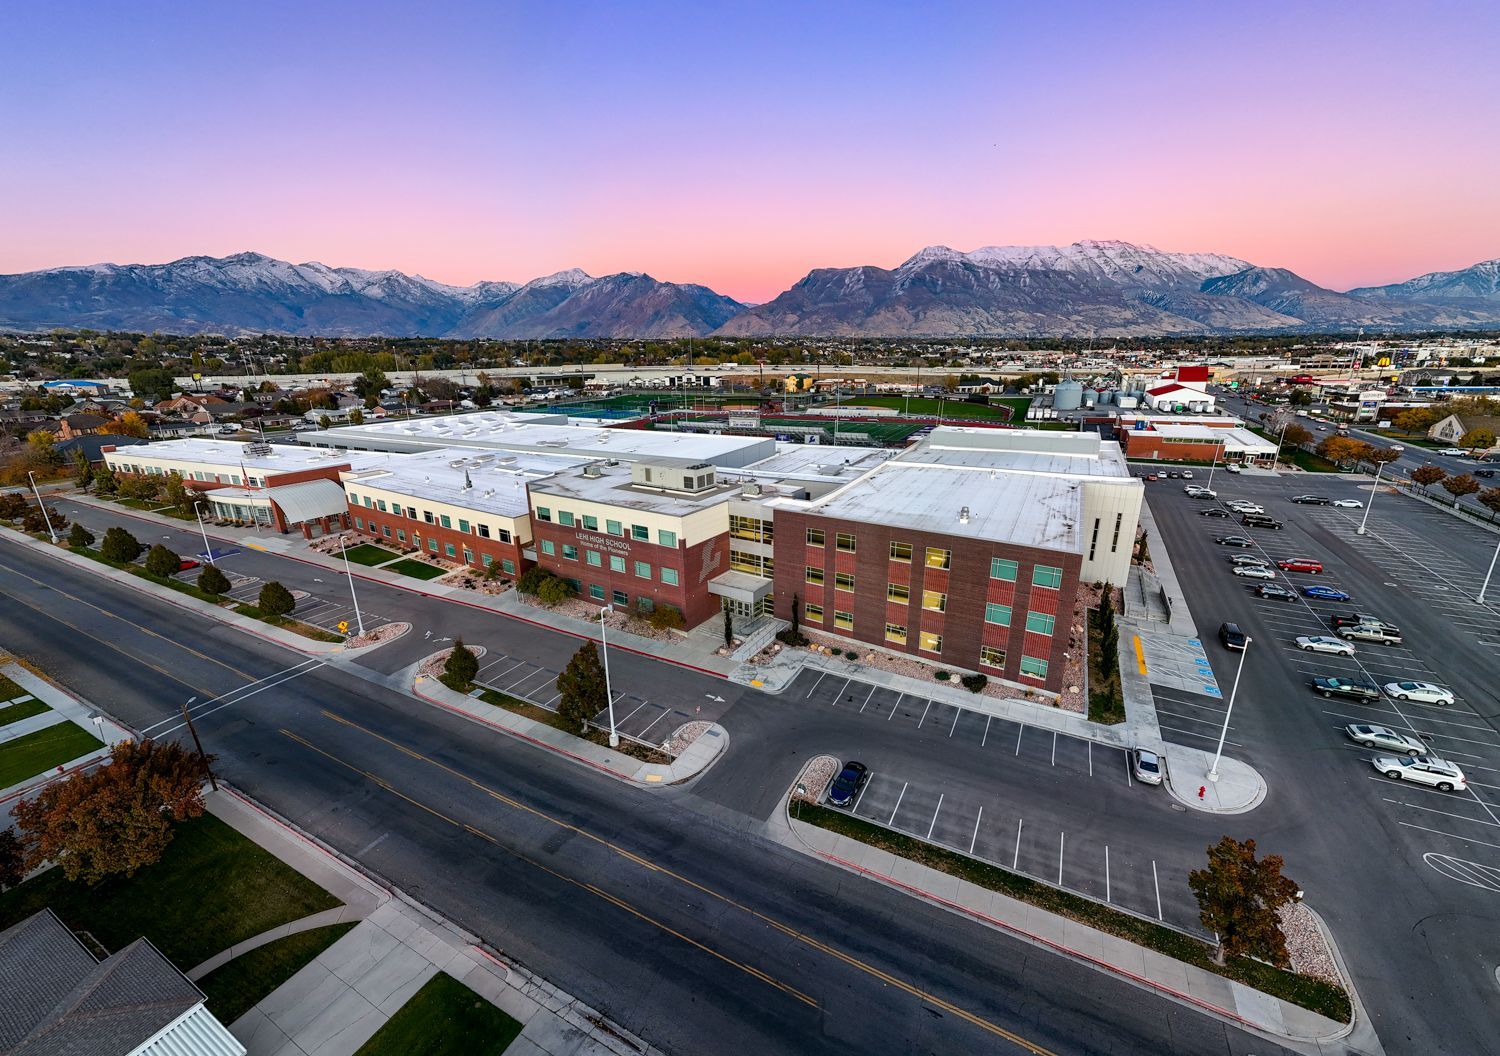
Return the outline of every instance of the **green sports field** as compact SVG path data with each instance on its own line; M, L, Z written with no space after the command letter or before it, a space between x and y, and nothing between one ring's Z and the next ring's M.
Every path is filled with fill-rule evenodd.
M989 404L966 403L961 399L941 400L925 397L877 396L873 397L853 397L839 401L842 407L871 407L888 408L916 416L952 418L976 420L996 420L1024 424L1025 415L1030 403L1030 397L992 397Z

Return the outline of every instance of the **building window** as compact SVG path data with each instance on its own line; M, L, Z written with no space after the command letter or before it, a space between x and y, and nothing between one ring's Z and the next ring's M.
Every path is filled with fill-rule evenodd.
M1018 571L1018 563L1013 560L992 557L990 569L990 578L1010 582L1016 582Z
M513 560L504 557L501 561L502 572L513 575L515 572L515 566Z
M913 548L911 544L902 542L898 542L892 541L889 546L890 556L890 560L905 563L910 563L912 558Z
M730 536L748 541L771 543L774 539L773 528L773 522L752 517L731 514L729 520Z
M905 604L909 602L910 593L909 586L896 583L888 583L887 590L887 600L893 602Z
M550 522L552 517L550 508L538 506L536 510L537 519L544 522Z
M853 613L836 610L835 615L834 626L838 629L852 631L854 624Z
M469 534L470 530L470 522L466 519L459 519L459 531L464 534Z
M663 584L676 586L679 582L678 571L674 568L662 567L659 569L660 579Z
M623 530L621 522L614 520L606 520L606 531L609 535L618 537L623 536Z
M438 543L436 539L429 539L427 543L429 551L436 552L438 549Z
M823 606L809 603L804 606L804 618L811 622L823 623Z
M451 528L451 521L449 515L440 515L439 519L441 527L446 528Z
M731 549L730 554L730 565L732 569L770 578L774 571L774 558Z
M628 596L626 592L621 590L613 590L611 593L612 604L625 607L628 603Z
M807 544L811 546L822 547L825 545L825 533L823 529L813 528L806 529L806 538Z
M835 574L835 580L836 590L853 592L855 588L855 575L848 573L842 573L840 572Z
M805 582L812 584L822 584L825 582L824 569L811 566L806 566L805 571Z
M885 640L893 643L905 644L907 640L907 629L905 626L888 623L885 626Z
M1088 560L1094 560L1096 552L1099 532L1102 519L1095 517L1091 534L1088 555Z
M650 535L649 529L645 526L632 524L631 529L631 538L637 541L649 541Z
M373 501L370 496L367 495L362 498L363 505L367 508L373 508Z
M591 598L602 601L605 597L605 590L603 586L598 584L590 584L588 589Z
M940 612L945 612L947 597L946 593L934 591L924 591L922 606L925 610Z
M1020 664L1020 672L1024 675L1029 675L1043 679L1047 678L1048 666L1048 661L1041 659L1023 655Z
M626 562L624 557L616 555L611 555L609 559L609 566L611 571L624 573L626 570Z
M854 535L850 533L837 533L836 538L836 546L839 551L852 553L856 551L856 540Z
M425 522L430 525L435 523L434 515L429 511L423 511L423 518Z
M578 560L578 548L570 544L564 544L562 548L562 556L566 559L575 561Z
M404 530L398 529L396 532L396 534L398 541L404 544L406 541L406 534Z
M598 567L602 565L602 557L599 551L592 550L585 550L584 553L586 563L592 566Z
M555 555L555 544L550 540L541 540L539 544L540 552L544 555L552 556Z
M942 647L942 636L931 632L923 631L919 633L919 648L923 651L935 653L941 653Z
M1026 631L1052 636L1055 626L1055 616L1034 612L1028 612L1026 622Z
M582 517L582 525L585 530L593 531L597 531L598 527L598 521L596 516L585 514Z
M1004 627L1010 627L1012 611L1010 606L994 603L987 603L985 610L985 622Z
M482 557L482 563L485 568L489 568L493 563L493 556L485 553Z
M476 531L479 537L487 539L491 538L491 534L489 526L484 524L478 524L476 527Z
M356 515L353 519L356 529L363 529L363 525L360 517Z
M951 561L951 551L947 549L928 547L926 551L925 567L936 569L949 569Z
M387 503L383 500L377 500L377 509L381 512L387 512Z
M652 579L652 569L650 564L646 562L637 561L633 563L635 575L639 578L648 579Z
M389 526L382 526L381 530L383 537L390 538L392 534L391 530Z
M445 544L444 549L446 556L452 558L456 556L455 548L454 544Z
M512 540L511 531L504 529L499 529L497 533L498 540L504 543L510 543Z
M474 560L474 556L473 552L470 548L466 547L463 550L463 562L466 564L473 564Z
M1063 575L1062 569L1053 566L1035 565L1033 571L1032 582L1034 586L1056 588L1061 587Z
M1003 669L1006 663L1006 651L993 646L982 646L980 652L980 665Z
M1111 553L1117 552L1123 519L1123 513L1117 513L1116 518L1111 546Z
M575 527L575 522L574 515L568 511L559 511L557 515L559 524L568 527Z
M657 543L663 547L676 548L677 544L677 536L675 532L664 530L658 530L657 535Z

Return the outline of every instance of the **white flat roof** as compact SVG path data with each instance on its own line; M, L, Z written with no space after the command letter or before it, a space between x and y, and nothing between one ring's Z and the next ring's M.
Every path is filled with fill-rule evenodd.
M528 509L527 484L591 461L577 456L524 453L512 455L477 452L470 449L439 449L420 453L384 455L374 468L340 474L346 490L359 494L362 486L508 517L524 516Z
M366 463L380 460L382 456L358 451L350 452L314 448L293 444L270 444L270 455L253 456L246 450L247 444L241 441L204 438L179 438L122 448L115 454L125 458L151 458L193 464L224 466L242 465L246 468L287 473L323 466Z
M842 445L804 444L777 442L775 454L744 467L750 473L829 480L841 478L848 479L867 471L897 456L900 452L895 449Z

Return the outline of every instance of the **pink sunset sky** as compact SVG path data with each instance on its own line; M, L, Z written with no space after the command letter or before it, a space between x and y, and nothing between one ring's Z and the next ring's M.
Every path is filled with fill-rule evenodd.
M1342 290L1500 258L1500 4L1377 2L1210 6L1182 3L691 5L658 3L529 5L275 4L6 5L0 15L9 71L0 102L0 273L93 262L144 263L254 249L284 259L418 273L446 282L522 280L577 265L594 275L626 270L703 284L741 300L766 301L816 267L896 264L925 245L1052 244L1093 237L1231 254Z

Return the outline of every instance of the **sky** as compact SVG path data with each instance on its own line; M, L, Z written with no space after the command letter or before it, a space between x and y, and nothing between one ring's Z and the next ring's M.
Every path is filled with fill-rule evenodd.
M95 262L144 263L253 250L283 259L417 273L452 284L526 279L576 266L596 275L635 270L764 302L816 267L895 266L925 245L1065 244L1082 238L1121 239L1170 250L1223 252L1342 290L1500 258L1500 3L1368 1L1216 4L1142 0L957 3L480 2L376 3L7 1L0 9L6 56L0 110L0 273Z

